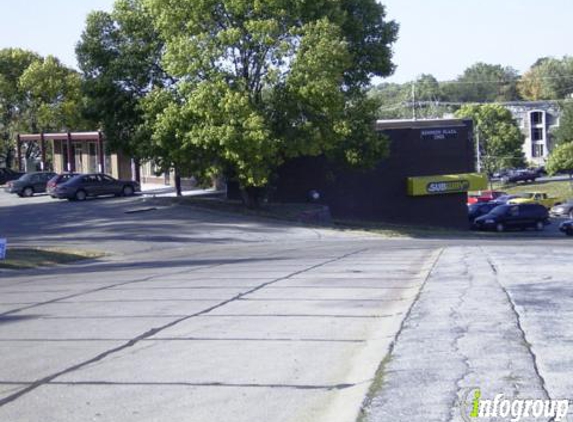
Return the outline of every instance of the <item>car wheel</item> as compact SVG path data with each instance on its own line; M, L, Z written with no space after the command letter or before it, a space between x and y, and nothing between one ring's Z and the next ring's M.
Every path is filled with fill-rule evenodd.
M543 221L537 221L535 225L535 229L538 231L542 231L544 229L545 225Z
M569 228L571 229L567 229L565 233L567 234L565 235L572 236L573 236L573 229Z
M22 196L25 197L32 197L34 194L34 189L31 187L25 187L22 192Z
M123 196L129 196L133 195L134 191L134 189L130 186L124 186L122 192Z
M497 233L498 232L502 232L506 229L505 228L503 224L504 223L497 223L495 228L496 228Z
M87 196L86 192L82 190L79 190L75 193L74 198L79 201L84 201L87 197Z

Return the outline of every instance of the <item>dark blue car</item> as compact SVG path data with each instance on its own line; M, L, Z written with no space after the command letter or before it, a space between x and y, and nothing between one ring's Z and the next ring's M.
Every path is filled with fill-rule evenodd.
M468 206L468 219L471 224L476 218L477 218L483 215L487 214L497 206L500 204L490 202L484 202L472 204Z

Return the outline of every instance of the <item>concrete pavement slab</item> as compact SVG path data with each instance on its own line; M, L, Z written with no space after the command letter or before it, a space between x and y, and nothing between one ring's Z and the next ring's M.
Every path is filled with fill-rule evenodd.
M0 383L0 400L4 397L14 393L26 387L26 384L10 383L8 383L4 384Z
M205 422L222 421L245 422L327 422L335 420L324 418L324 408L328 408L348 393L343 391L296 389L285 389L269 387L260 387L248 388L243 386L229 387L207 386L203 387L167 385L88 385L67 384L44 386L22 398L18 404L9 404L0 409L0 419L10 421L35 421L40 413L44 420L63 422L74 422L92 420L103 422L165 422L167 414L169 422Z
M248 290L251 286L245 286L238 288L214 288L207 286L201 289L197 288L179 289L151 288L146 288L146 285L139 285L139 287L129 286L121 287L90 293L63 301L67 303L118 301L124 302L167 301L219 301L233 297L242 292Z
M233 317L205 315L182 322L151 338L187 338L236 339L254 340L277 339L289 339L293 341L339 341L362 342L379 335L385 338L390 338L390 333L396 331L399 325L395 319L380 319L374 324L366 324L364 320L360 318L311 317L307 316L283 318L259 316L255 318L243 317Z
M115 354L113 358L90 365L72 373L58 378L59 381L72 382L100 381L113 382L144 382L204 384L216 383L232 385L251 385L308 386L332 388L339 384L364 382L366 379L349 379L347 375L352 368L353 358L359 350L365 347L364 343L267 341L222 340L218 341L190 340L188 341L147 341Z
M56 342L34 341L14 341L10 342L0 341L0 383L9 381L18 383L25 382L33 382L44 377L63 370L121 344L117 341L100 340L91 342L81 341L66 341Z
M0 325L0 341L21 340L78 340L103 339L128 341L153 327L162 326L172 317L123 318L119 317L97 318L48 318L29 315L21 319L14 316L11 320L1 320Z
M124 316L131 317L177 315L187 315L199 312L220 302L221 301L203 300L182 302L178 301L159 300L152 302L131 302L128 304L120 301L116 302L81 302L73 303L62 302L46 304L34 308L34 313L47 317L73 317L77 316L84 317L105 316L109 317Z

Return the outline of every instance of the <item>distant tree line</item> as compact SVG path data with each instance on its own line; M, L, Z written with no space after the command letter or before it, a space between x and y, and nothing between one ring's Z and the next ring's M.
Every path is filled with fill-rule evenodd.
M468 68L453 81L439 81L431 74L423 74L414 81L402 84L390 83L383 83L372 88L370 95L380 103L378 114L379 119L413 118L411 117L424 118L441 117L445 114L453 113L463 105L470 103L493 103L519 101L568 100L573 92L573 57L566 56L561 59L551 58L540 58L521 76L514 68L482 63L476 63Z

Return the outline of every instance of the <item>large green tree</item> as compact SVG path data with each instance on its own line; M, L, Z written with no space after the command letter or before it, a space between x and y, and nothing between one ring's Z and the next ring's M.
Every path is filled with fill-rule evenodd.
M108 146L112 149L122 151L137 158L151 158L153 151L149 144L150 134L144 132L145 120L142 100L154 89L169 86L174 80L163 70L161 62L163 47L162 39L152 25L152 20L141 0L117 0L111 13L96 11L88 15L85 29L76 48L78 62L84 78L83 89L89 100L86 109L87 116L96 121L105 133ZM173 163L168 163L166 169L171 167Z
M560 112L559 125L552 133L554 139L556 144L560 144L573 142L573 101L566 101L561 103L560 108Z
M10 167L14 164L15 136L17 132L24 129L22 118L23 113L26 109L26 97L20 88L20 78L32 63L40 61L40 56L32 52L20 49L7 48L0 50L0 162Z
M573 79L573 57L566 56L561 59L549 58L540 58L521 78L518 85L519 92L524 99L533 101L544 100L558 100L567 98L573 91L572 83Z
M456 112L457 117L470 118L474 120L474 125L475 141L479 140L482 170L489 174L501 169L511 167L521 167L525 165L525 158L523 150L524 137L510 112L502 106L490 104L484 105L465 105Z
M479 62L469 67L454 81L443 85L443 95L449 101L482 103L518 100L517 85L519 77L518 73L514 68L483 63Z
M549 174L554 174L563 172L565 173L569 173L570 177L573 177L573 141L568 143L560 144L554 148L549 157L547 163L546 168Z
M8 167L14 162L15 137L18 132L56 131L65 129L76 130L84 129L86 125L82 116L83 98L81 94L81 77L77 72L65 66L53 56L43 58L32 52L19 49L0 49L0 158ZM31 158L39 152L37 146L33 143L25 148L26 157Z
M385 8L374 0L170 0L142 0L151 14L154 26L166 44L162 61L170 75L178 81L175 86L158 90L153 96L159 102L170 96L170 105L161 113L148 119L154 128L155 143L163 146L171 143L165 138L174 137L180 149L207 159L195 163L199 172L214 166L234 175L244 188L263 186L268 183L275 168L286 159L302 155L330 154L357 166L369 165L384 155L387 145L374 131L376 103L366 96L371 77L388 75L393 69L390 46L396 38L397 24L385 20ZM158 109L149 103L147 109Z
M82 130L87 128L82 115L83 99L81 91L81 77L79 73L66 67L56 57L49 56L44 59L35 61L23 72L19 79L19 88L25 99L23 122L31 132L70 130Z

